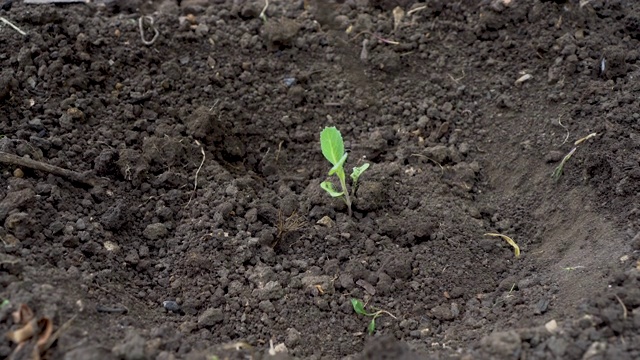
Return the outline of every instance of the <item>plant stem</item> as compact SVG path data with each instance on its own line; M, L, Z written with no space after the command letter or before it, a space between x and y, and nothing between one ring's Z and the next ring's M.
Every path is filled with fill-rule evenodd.
M338 171L338 175L340 182L344 195L344 200L346 204L348 209L348 214L350 218L352 215L351 201L348 189L347 190L345 174L343 169L342 169Z

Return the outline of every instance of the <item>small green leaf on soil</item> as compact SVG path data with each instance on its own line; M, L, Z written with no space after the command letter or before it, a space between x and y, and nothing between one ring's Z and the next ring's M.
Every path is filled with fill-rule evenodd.
M355 312L362 315L366 316L370 315L364 310L364 305L360 300L352 298L351 301L353 308Z

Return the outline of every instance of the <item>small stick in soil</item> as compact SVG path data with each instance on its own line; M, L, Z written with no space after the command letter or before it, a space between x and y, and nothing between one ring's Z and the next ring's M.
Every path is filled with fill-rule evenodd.
M19 166L46 172L55 175L66 178L72 181L84 184L93 187L97 185L96 179L91 178L81 173L75 171L69 170L42 162L27 158L21 157L11 154L3 152L0 152L0 163L5 163L11 165Z
M141 38L142 42L146 45L149 46L153 44L155 42L159 35L159 31L158 30L154 25L154 21L153 17L147 15L145 16L141 16L138 21ZM154 31L154 35L152 39L148 41L145 39L144 30L144 23L143 25L144 20L148 20L147 21L153 30Z
M4 17L0 17L0 21L1 21L13 28L15 30L22 35L25 36L28 34L22 30L5 18Z
M200 150L202 154L202 159L201 163L196 172L194 182L194 188L192 193L187 204L183 207L185 208L188 207L194 196L196 192L198 183L198 176L201 169L205 161L206 157L204 149L200 142L196 140L195 142L199 147L200 145Z

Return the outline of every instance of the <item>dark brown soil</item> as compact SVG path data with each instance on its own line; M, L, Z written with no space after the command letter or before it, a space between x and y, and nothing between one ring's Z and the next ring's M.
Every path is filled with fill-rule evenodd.
M4 162L0 166L0 334L19 328L10 315L24 302L39 317L49 317L57 330L73 318L44 356L51 359L267 359L269 347L286 346L274 359L639 359L640 349L640 3L633 1L426 1L271 1L261 20L264 1L113 1L66 5L28 5L4 0L0 15L27 33L26 37L0 22L0 151L78 172L76 178ZM347 169L367 161L373 165L361 178L353 215L318 187L330 168L320 152L319 133L326 126L338 126L350 150ZM353 312L352 297L393 314L377 318L375 334L366 334L368 319ZM21 349L2 336L0 357L28 358L31 341ZM505 241L485 233L510 235L523 250L519 259ZM575 151L556 180L550 175L575 145ZM395 25L393 8L404 5L405 17Z

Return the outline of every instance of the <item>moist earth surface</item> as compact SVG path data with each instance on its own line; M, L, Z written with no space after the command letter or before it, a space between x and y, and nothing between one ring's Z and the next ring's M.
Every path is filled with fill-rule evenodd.
M14 335L0 339L0 357L70 359L639 359L640 345L640 4L633 1L366 1L114 1L65 4L25 4L21 1L2 1L0 37L0 333ZM327 125L340 129L349 153L345 169L370 163L354 190L352 217L344 203L320 189L331 167L320 151L319 133ZM368 314L378 313L372 334L367 330L372 318L355 312L351 299L360 300ZM32 335L16 341L15 333L35 323Z

